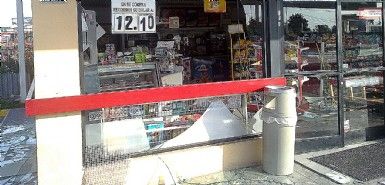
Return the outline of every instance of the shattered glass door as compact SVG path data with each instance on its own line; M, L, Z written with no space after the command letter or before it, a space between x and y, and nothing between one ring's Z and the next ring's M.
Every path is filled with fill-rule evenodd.
M311 138L323 136L336 136L339 134L338 129L338 85L337 71L338 67L336 49L336 17L335 1L312 2L308 1L295 1L285 0L283 10L285 25L284 52L285 75L288 79L288 84L297 89L297 104L298 120L296 132L297 138Z
M384 82L383 36L383 31L382 2L345 2L343 1L341 5L342 9L342 35L344 86L345 90L344 103L344 111L345 115L344 122L344 131L348 137L360 138L361 140L368 139L372 130L384 125Z

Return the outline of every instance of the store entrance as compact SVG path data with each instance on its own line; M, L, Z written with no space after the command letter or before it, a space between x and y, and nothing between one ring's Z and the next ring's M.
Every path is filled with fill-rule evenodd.
M384 52L383 41L384 37L383 26L383 2L341 2L341 14L342 26L341 30L342 38L342 61L344 88L344 126L345 136L348 142L359 140L369 140L384 136L384 71L384 60L383 56Z
M298 108L298 121L296 131L296 136L298 140L296 147L298 151L316 150L325 147L341 146L342 137L339 130L339 113L338 64L337 60L336 43L337 31L335 2L329 1L318 2L304 1L292 1L289 0L285 1L283 10L285 25L284 50L285 56L283 62L285 66L285 75L288 79L290 85L294 86L297 90Z
M384 49L383 45L384 31L383 2L332 1L317 2L285 0L283 12L285 23L285 76L289 79L289 83L298 89L298 118L297 138L299 138L298 148L316 149L323 146L328 147L366 141L384 137L384 73Z

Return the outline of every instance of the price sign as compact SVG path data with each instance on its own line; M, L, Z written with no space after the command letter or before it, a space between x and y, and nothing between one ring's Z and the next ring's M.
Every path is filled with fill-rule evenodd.
M112 17L111 15L112 23L112 34L128 34L151 33L156 33L156 13L155 0L111 0L111 9Z

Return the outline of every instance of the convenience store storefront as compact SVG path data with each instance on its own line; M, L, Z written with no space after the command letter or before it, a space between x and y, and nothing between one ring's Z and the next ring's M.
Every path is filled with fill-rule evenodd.
M109 1L84 0L80 1L46 2L35 0L33 4L36 82L35 99L39 99L101 93L106 94L118 91L143 90L165 86L177 86L215 82L249 80L267 77L286 77L288 85L292 85L298 89L298 103L297 148L298 152L338 146L383 137L384 133L383 54L383 2L307 1L259 1L247 0L207 1L227 4L225 9L205 10L203 0L176 1L148 1L139 3L131 0L115 5ZM113 104L102 109L85 110L80 113L65 113L59 116L37 117L38 140L53 140L49 135L42 133L58 117L63 116L65 120L56 120L57 124L72 122L63 128L62 136L73 135L71 139L84 142L68 148L73 151L67 156L84 156L81 165L95 165L106 159L97 155L123 152L128 156L133 153L150 154L186 131L200 119L213 100L199 98L186 101L175 101L129 106ZM234 135L223 135L220 139L238 143L227 148L230 153L238 150L250 154L242 160L234 160L229 168L251 165L259 161L261 156L251 159L261 151L259 136L253 124L236 136L247 140L234 139ZM258 94L250 93L248 99L243 96L226 96L221 100L232 115L236 110L248 108L248 113L241 114L242 121L249 121L262 103ZM117 135L124 139L128 137L124 130L137 129L141 132L131 132L129 138L146 145L134 145L106 139L108 135ZM169 144L173 150L192 143ZM140 117L144 122L123 122ZM163 117L146 123L145 118ZM300 13L308 21L301 21L301 16L291 16ZM258 151L250 151L249 147L256 147ZM117 97L115 102L126 101ZM146 136L139 134L145 129ZM57 150L65 152L66 147ZM212 172L212 168L202 172ZM187 151L182 155L193 154ZM131 125L143 125L135 128ZM156 97L161 96L154 91Z
M377 135L376 131L381 130L384 124L383 65L383 31L382 1L375 2L323 1L270 1L214 1L220 3L226 2L226 8L220 7L209 11L202 1L191 1L155 1L157 24L149 33L137 34L135 25L123 31L113 26L119 26L116 16L122 15L115 12L110 1L82 1L81 6L86 9L95 11L96 22L108 32L97 43L98 51L106 51L104 46L113 43L118 56L133 53L137 50L145 50L146 55L153 55L145 61L155 62L158 66L158 82L150 83L147 76L145 85L156 86L192 84L199 83L250 79L267 77L284 76L288 78L290 84L298 89L298 110L300 118L296 137L305 139L326 136L336 137L329 143L365 141ZM174 44L167 56L157 56L171 40ZM103 92L103 82L111 88L111 80L101 76L99 83ZM115 79L115 83L125 84L124 80ZM298 20L295 15L301 15L305 21ZM131 59L136 58L131 54L125 58ZM149 28L137 23L143 27L142 31ZM175 78L179 73L179 79Z

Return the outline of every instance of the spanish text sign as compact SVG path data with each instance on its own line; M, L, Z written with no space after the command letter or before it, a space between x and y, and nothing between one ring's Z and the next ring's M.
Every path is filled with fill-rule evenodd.
M156 33L156 7L155 0L111 0L111 5L112 33L117 34L129 34L150 33Z

